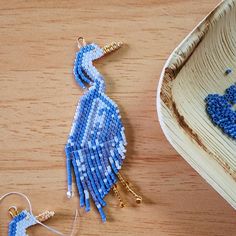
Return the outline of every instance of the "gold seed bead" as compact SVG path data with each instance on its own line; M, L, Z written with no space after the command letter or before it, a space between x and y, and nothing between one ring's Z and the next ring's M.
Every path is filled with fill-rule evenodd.
M116 50L120 48L121 47L123 43L121 42L113 42L108 45L105 45L103 48L103 50L104 54L107 54Z
M141 204L142 202L142 197L137 194L130 186L128 181L125 180L123 176L119 173L117 173L117 176L120 181L122 184L127 190L129 192L135 197L136 201L137 204Z
M38 221L43 222L49 219L55 215L55 212L51 211L46 211L42 213L36 217Z
M119 204L121 208L125 207L125 205L122 199L116 184L114 184L112 188L114 192L120 203L121 204Z

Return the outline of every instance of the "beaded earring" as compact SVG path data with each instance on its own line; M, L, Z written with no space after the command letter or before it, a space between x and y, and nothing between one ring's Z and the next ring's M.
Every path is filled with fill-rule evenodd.
M207 96L205 100L206 102L206 110L212 121L216 126L220 127L223 132L229 136L234 139L236 139L236 112L233 106L236 104L236 85L233 85L226 89L226 91L224 95L215 94L211 94Z
M79 37L78 42L79 51L76 54L74 65L74 77L80 87L85 91L77 107L72 126L65 149L67 160L67 169L68 189L67 196L72 198L72 179L71 166L73 166L77 186L80 198L80 206L85 208L86 212L90 210L90 198L91 196L100 214L102 221L106 221L106 216L102 208L106 205L104 198L112 189L120 202L120 206L125 207L117 186L118 179L121 183L135 198L137 203L141 203L142 198L134 192L127 182L119 172L125 158L125 147L127 143L121 118L117 104L105 94L105 82L103 77L93 65L93 61L105 55L118 49L122 46L122 42L115 42L102 48L93 43L87 45L83 37Z
M8 236L27 236L26 231L28 228L34 225L38 224L38 221L43 222L49 219L54 216L55 213L51 211L46 211L36 217L26 210L24 210L19 213L16 207L14 206L13 206L9 208L9 212L12 217L12 219L10 223L9 224Z
M25 194L18 192L9 192L0 197L0 203L7 197L11 195L18 195L26 200L28 204L29 208L29 210L24 210L20 212L18 210L16 206L11 206L8 210L9 213L12 218L8 226L8 236L28 236L27 231L27 229L34 225L38 224L44 227L55 234L63 236L67 236L53 228L48 226L43 223L42 222L46 221L54 216L55 213L52 211L45 211L37 216L34 216L31 203L29 199ZM78 213L76 209L75 219L74 217L73 227L70 236L74 235L75 227L75 225L77 218Z

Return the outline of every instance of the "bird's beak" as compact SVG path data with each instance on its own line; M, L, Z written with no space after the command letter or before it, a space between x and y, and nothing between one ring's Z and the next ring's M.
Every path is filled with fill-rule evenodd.
M113 42L109 44L104 46L102 49L103 49L104 55L108 54L114 51L120 49L123 44L123 42Z

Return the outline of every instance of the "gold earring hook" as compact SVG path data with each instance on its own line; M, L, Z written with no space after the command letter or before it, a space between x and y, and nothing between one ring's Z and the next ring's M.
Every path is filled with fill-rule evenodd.
M79 49L87 44L86 43L86 42L84 38L82 37L78 37L77 41L78 45L78 47Z
M16 206L12 206L10 207L9 207L8 211L10 215L12 218L16 217L19 213L17 207Z

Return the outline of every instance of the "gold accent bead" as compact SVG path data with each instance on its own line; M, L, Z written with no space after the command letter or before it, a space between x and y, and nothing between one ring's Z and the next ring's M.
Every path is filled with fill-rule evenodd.
M130 186L129 182L125 180L123 176L119 173L117 173L117 176L121 183L126 189L126 190L132 194L135 198L137 204L141 204L142 202L142 197L137 194Z
M42 213L37 216L36 217L37 220L41 222L43 222L51 218L55 215L55 212L51 211L47 211L49 210L46 211Z
M122 42L113 42L108 45L106 45L102 48L105 55L106 54L107 54L116 50L120 48L123 44Z
M112 189L114 192L120 203L121 204L119 204L121 208L125 207L125 205L122 199L119 191L116 184L114 184L112 188Z

